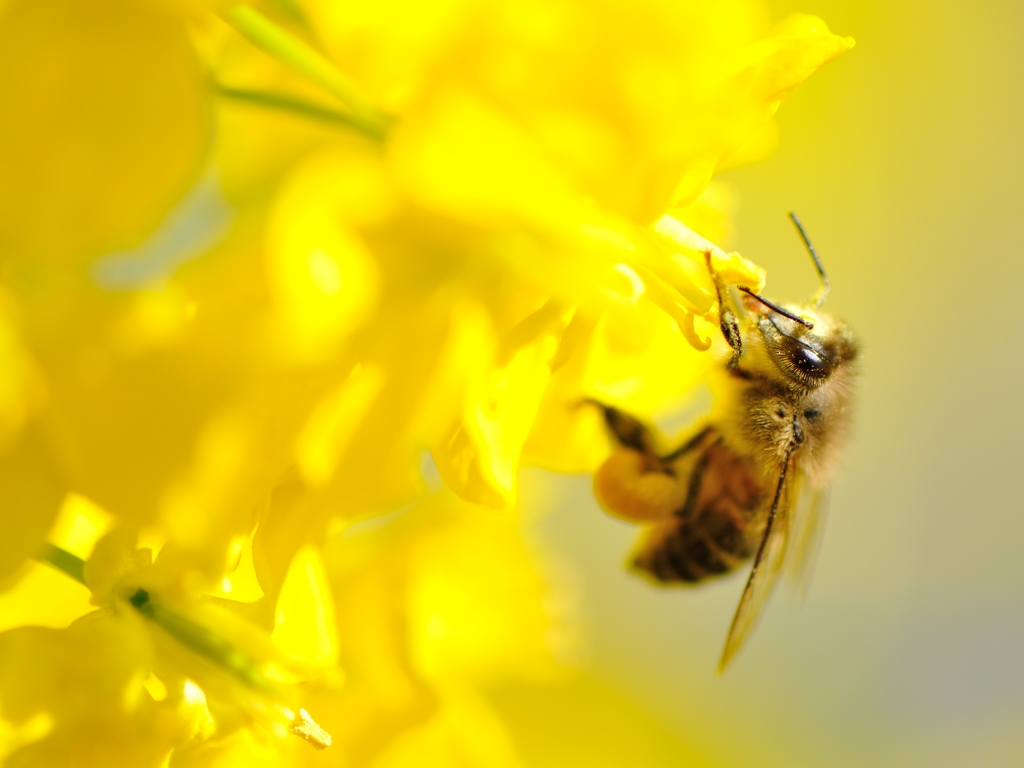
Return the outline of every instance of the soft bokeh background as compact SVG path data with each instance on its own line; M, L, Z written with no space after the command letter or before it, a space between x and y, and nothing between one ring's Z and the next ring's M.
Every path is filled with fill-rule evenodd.
M1015 292L1022 271L1015 214L1024 202L1021 140L1024 99L1024 9L1006 0L967 2L771 0L775 20L799 11L821 15L835 32L856 37L859 46L799 87L780 110L781 144L774 158L722 174L737 196L735 248L769 269L769 297L797 300L812 293L816 279L785 212L799 211L826 262L834 285L828 308L849 320L866 346L856 432L833 496L829 528L810 594L800 608L784 591L777 595L758 631L722 679L714 669L742 586L743 574L693 590L658 590L627 573L622 564L638 532L598 511L586 477L557 477L535 469L524 472L524 502L538 546L549 554L548 570L579 612L585 637L578 665L565 671L560 682L495 684L487 692L525 765L538 768L638 766L783 767L1017 766L1024 762L1024 578L1017 560L1022 531L1017 438L1023 431ZM210 242L178 241L181 232L219 238L228 214L209 179L179 212L187 223L150 243L146 263L158 273L173 268L182 253L203 250ZM113 254L97 269L97 280L113 288L140 284L153 275L136 273L140 262ZM62 575L40 568L34 577L63 584ZM338 750L316 758L326 763L344 759Z
M828 531L810 594L799 611L785 593L777 595L755 637L722 680L714 678L715 663L742 585L741 576L694 591L659 591L624 573L621 564L635 531L599 513L582 478L559 483L565 500L539 527L542 539L581 574L582 611L590 633L588 674L555 692L516 688L494 692L525 755L534 765L885 766L1014 766L1024 764L1024 577L1020 564L1024 514L1020 435L1024 434L1018 288L1024 276L1021 223L1024 199L1024 6L1006 1L914 2L772 1L774 19L799 10L822 16L837 33L854 36L859 46L798 89L780 109L781 145L773 159L724 174L739 195L736 247L769 269L769 297L798 300L814 290L814 275L785 213L799 211L825 261L834 285L828 308L852 322L866 348L856 433L832 500Z

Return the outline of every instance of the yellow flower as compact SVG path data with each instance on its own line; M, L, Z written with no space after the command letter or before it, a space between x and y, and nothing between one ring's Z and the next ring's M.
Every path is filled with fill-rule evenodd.
M479 206L520 206L541 219L560 221L577 194L595 200L602 208L642 224L654 220L670 206L691 203L704 189L717 166L757 136L789 90L853 42L830 34L820 19L797 15L767 36L760 7L756 3L574 2L437 3L413 8L402 0L394 0L355 10L345 3L310 2L310 9L338 62L361 81L378 102L403 117L398 142L412 144L406 169L418 191L440 204L450 203L462 215Z
M11 755L9 763L30 766L78 765L156 765L174 744L187 737L183 723L171 709L156 704L144 687L151 649L139 621L95 612L63 630L23 626L0 634L0 692L5 720L24 733L23 740L30 740Z
M336 149L306 159L277 203L271 259L289 266L283 303L295 345L338 340L366 322L371 334L400 333L422 357L404 359L395 370L378 364L347 387L357 404L338 396L346 435L359 434L352 421L373 402L392 415L402 407L385 406L387 378L458 381L464 393L440 398L429 384L418 395L433 424L390 423L409 442L429 445L447 484L466 498L493 506L513 505L520 458L554 367L590 346L590 333L611 304L635 305L643 292L682 323L692 344L701 345L694 317L715 318L701 249L709 246L666 215L669 207L695 203L716 167L759 135L785 93L825 61L851 45L811 17L796 17L763 39L756 12L745 4L610 4L598 6L570 2L431 5L410 13L401 2L355 11L337 4L311 3L310 12L336 57L372 97L399 117L382 151L371 142L341 141ZM596 427L584 431L567 411L585 394L617 395L613 388L595 389L595 375L561 390L548 416L592 446ZM325 459L311 451L305 467L333 466L335 482L349 485L339 439L321 438L336 455ZM759 285L764 277L742 261L732 272L716 249L716 264L727 281ZM624 375L652 397L651 382L640 382L640 365ZM555 463L580 469L588 461L578 455ZM409 455L404 472L415 474L414 456ZM454 365L454 377L435 366ZM565 450L552 441L547 452ZM444 425L444 408L455 410ZM435 304L419 303L433 293ZM700 325L706 340L712 326Z
M709 182L717 169L758 157L772 145L771 116L789 90L853 42L831 34L819 19L799 15L770 31L754 2L473 2L291 3L246 4L65 0L0 5L0 95L15 108L0 121L0 414L0 577L10 589L0 602L0 749L25 766L68 762L194 765L306 764L308 746L333 745L351 765L519 765L510 737L477 688L501 678L551 680L573 655L571 612L520 528L518 478L523 462L571 473L591 469L607 449L591 396L651 415L685 399L715 360L718 316L705 254L726 283L763 286L764 270L719 246L728 232L728 191ZM24 560L36 554L77 580L61 593Z

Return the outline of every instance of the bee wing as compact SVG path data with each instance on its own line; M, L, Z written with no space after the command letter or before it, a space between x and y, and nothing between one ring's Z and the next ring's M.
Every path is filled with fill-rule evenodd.
M805 597L813 574L824 533L829 499L829 488L808 488L801 491L800 503L791 517L789 542L788 546L792 548L786 559L787 576L796 586L801 598Z
M751 571L727 637L718 668L719 674L723 671L753 629L772 591L776 576L784 560L788 535L793 482L790 477L793 473L791 452L782 465L761 541L755 556Z

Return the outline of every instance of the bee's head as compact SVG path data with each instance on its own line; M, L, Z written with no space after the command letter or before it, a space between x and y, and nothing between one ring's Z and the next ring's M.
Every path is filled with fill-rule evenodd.
M763 342L765 351L776 368L788 379L806 388L815 388L827 382L839 367L855 358L857 354L857 346L845 324L830 316L804 307L793 308L770 306L752 300L746 303L754 318L758 334Z
M829 293L829 282L820 260L798 217L789 213L811 257L822 285L808 307L785 307L777 305L743 286L745 308L752 314L768 358L787 379L806 388L817 388L829 380L840 366L856 357L858 348L856 343L845 324L828 315L817 312Z

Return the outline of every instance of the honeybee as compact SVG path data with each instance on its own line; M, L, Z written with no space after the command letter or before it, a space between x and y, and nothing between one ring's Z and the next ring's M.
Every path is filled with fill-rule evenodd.
M751 632L771 592L777 574L786 559L799 573L819 532L824 498L848 428L858 345L845 323L818 310L829 293L829 282L818 255L795 214L790 214L820 277L821 288L806 305L778 305L741 286L742 316L713 269L709 252L705 257L718 297L720 330L732 354L713 380L714 404L709 418L697 424L682 445L666 453L659 452L654 432L634 417L597 401L616 447L594 476L595 496L608 512L635 522L647 523L631 564L642 574L661 584L694 584L732 571L753 557L753 563L717 668L721 673Z

